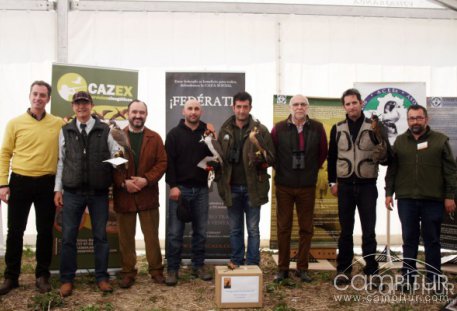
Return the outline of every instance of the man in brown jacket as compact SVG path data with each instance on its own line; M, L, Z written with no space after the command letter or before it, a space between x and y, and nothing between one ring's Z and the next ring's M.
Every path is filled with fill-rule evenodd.
M147 260L151 277L155 283L164 283L162 259L158 235L159 223L159 216L158 183L165 172L167 167L167 157L163 143L160 135L144 126L147 116L147 107L145 103L135 99L128 105L128 116L129 126L124 129L131 147L126 153L129 162L115 171L114 176L114 208L117 214L122 269L121 273L123 277L119 287L128 288L133 285L137 271L135 267L136 263L135 241L136 219L138 214L145 242Z

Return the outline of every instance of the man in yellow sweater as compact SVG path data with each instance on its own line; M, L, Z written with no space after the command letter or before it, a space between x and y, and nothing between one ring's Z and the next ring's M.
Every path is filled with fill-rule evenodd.
M6 245L4 282L0 287L0 295L6 294L13 289L19 287L18 280L20 274L23 243L23 237L32 202L34 205L37 231L36 252L37 263L35 272L37 289L42 293L50 291L51 287L49 283L49 267L52 256L52 229L55 211L54 200L54 182L58 157L58 142L59 132L63 124L63 120L46 112L45 108L50 100L51 86L43 81L36 81L31 84L29 98L31 107L24 113L8 122L0 152L0 199L8 205L8 229ZM8 181L11 166L11 173Z

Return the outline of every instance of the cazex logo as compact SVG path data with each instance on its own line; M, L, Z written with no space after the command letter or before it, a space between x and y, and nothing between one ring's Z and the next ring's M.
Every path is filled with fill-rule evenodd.
M86 91L90 93L94 100L102 100L124 102L130 102L133 97L133 86L111 84L107 83L101 83L87 82L84 77L77 73L66 73L58 80L57 87L59 95L66 101L71 102L73 95L80 91Z
M66 73L58 80L57 85L57 90L60 96L65 100L70 102L72 100L72 96L76 93L80 91L87 91L88 86L86 80L80 75L76 73Z
M92 94L102 95L119 96L124 96L133 97L132 90L132 86L117 85L109 84L100 84L90 83L88 87L88 92Z

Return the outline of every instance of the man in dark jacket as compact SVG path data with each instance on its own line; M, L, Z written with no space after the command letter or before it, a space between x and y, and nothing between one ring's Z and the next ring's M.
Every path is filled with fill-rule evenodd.
M275 177L277 208L277 229L279 254L278 271L275 281L279 282L288 277L290 258L290 240L292 228L294 204L296 206L299 228L299 245L297 257L297 266L296 275L304 282L312 282L308 272L309 251L313 234L313 220L317 177L319 171L327 156L327 139L323 124L308 117L309 101L304 95L296 95L291 98L289 108L291 113L287 119L276 124L271 133L276 150Z
M158 182L166 171L167 163L167 158L161 137L155 132L144 126L148 113L146 103L135 99L128 105L128 117L129 125L123 130L130 146L125 155L130 162L114 171L114 186L113 190L114 200L114 208L117 214L119 241L122 269L121 273L123 277L119 284L123 288L128 288L133 285L137 271L135 268L136 262L135 240L136 224L136 219L138 215L144 237L148 269L153 281L157 283L164 283L162 259L158 235L159 225L159 195Z
M246 92L240 92L234 96L232 109L234 113L222 126L218 137L223 153L224 163L221 176L218 177L218 192L228 209L230 230L231 254L230 266L238 266L245 263L244 220L244 214L246 214L246 223L248 234L248 242L246 254L246 265L260 265L260 234L259 230L260 214L260 206L268 202L268 195L270 187L267 168L274 163L274 146L268 129L257 120L253 118L250 112L252 108L252 96Z
M207 180L208 172L196 165L206 157L212 155L207 146L201 140L207 128L207 124L200 120L202 112L201 105L197 100L188 100L185 104L182 112L184 117L167 135L165 146L168 158L168 165L166 177L166 181L170 187L169 204L167 218L167 242L166 255L168 268L165 283L169 286L175 286L178 281L178 273L180 266L185 222L177 218L177 212L179 204L187 204L190 208L192 217L192 245L191 249L192 255L192 276L208 281L212 279L212 275L205 270L204 266L209 204Z
M337 274L334 280L336 286L351 283L352 262L354 254L353 246L353 235L355 210L358 209L362 231L362 251L366 264L363 271L368 277L368 282L374 286L379 279L371 277L376 274L378 269L378 263L375 258L377 245L375 232L376 220L376 203L378 195L376 183L378 175L378 164L387 160L389 144L386 135L373 125L372 120L365 118L363 111L363 102L359 91L355 89L348 89L342 94L341 101L346 112L346 119L333 126L331 130L328 157L328 177L331 193L338 197L338 212L341 231L338 243Z
M432 283L434 287L430 286L430 289L442 291L441 258L441 252L440 235L444 212L450 213L455 211L454 195L456 190L456 181L457 167L449 143L449 138L441 133L431 130L428 124L427 110L419 105L408 107L407 118L409 129L404 133L398 136L394 144L394 156L386 175L386 207L391 210L393 206L393 193L398 201L398 211L402 227L403 249L403 266L402 271L403 279L402 290L408 291L412 289L417 276L416 263L420 234L424 241L427 276L426 282Z
M108 198L108 191L112 181L112 165L102 161L112 158L119 149L119 147L112 137L108 126L95 117L91 117L91 111L94 105L89 93L81 91L74 94L72 102L72 107L76 117L69 123L62 128L59 139L59 157L56 177L54 202L57 207L62 208L62 245L60 265L61 295L65 297L72 294L74 278L77 267L77 237L81 220L84 210L88 207L91 219L94 242L95 270L95 276L98 287L103 292L112 292L112 288L109 282L108 266L109 248L106 231L106 227L109 215Z

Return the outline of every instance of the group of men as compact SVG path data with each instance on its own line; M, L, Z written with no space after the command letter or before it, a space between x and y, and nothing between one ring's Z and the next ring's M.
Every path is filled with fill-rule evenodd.
M428 125L427 109L417 104L408 107L406 113L408 128L405 133L398 135L392 149L389 144L388 137L376 118L370 120L364 116L362 99L359 90L349 89L343 93L341 100L346 113L346 119L333 126L330 135L328 162L328 179L332 194L338 196L338 211L341 231L338 243L337 274L334 280L335 285L350 284L354 252L353 245L354 214L357 207L362 229L362 253L366 264L363 270L367 277L366 283L375 287L380 285L379 266L375 257L377 244L375 235L377 190L378 164L388 165L385 181L386 185L385 205L389 210L394 206L393 193L398 201L398 211L401 223L403 243L403 263L401 283L397 286L403 291L411 291L419 279L416 262L418 253L419 239L422 234L425 250L426 275L425 280L434 289L438 291L442 290L440 230L444 214L455 211L454 195L457 188L457 168L449 143L449 138L443 134L432 130Z
M202 106L197 100L189 99L182 108L183 119L168 133L164 145L160 135L144 126L149 112L144 102L135 99L128 106L128 126L119 133L128 143L122 152L128 163L115 168L104 161L119 154L120 147L109 127L92 114L93 102L89 92L74 93L71 105L76 117L68 124L46 112L45 108L51 97L51 86L43 81L35 81L31 86L29 98L31 106L26 113L8 122L0 155L0 199L8 204L8 231L5 260L4 282L0 289L0 296L18 287L24 234L31 205L35 206L37 231L36 258L36 287L43 293L50 290L49 271L52 254L52 229L56 207L62 208L62 242L60 266L61 296L72 295L77 262L77 236L82 214L87 206L91 217L94 248L96 282L102 292L112 292L108 271L109 250L106 229L109 214L108 189L113 184L114 207L117 217L122 270L119 286L127 289L134 284L136 275L135 231L137 215L144 235L149 274L153 282L174 286L178 283L185 222L179 216L179 209L189 208L192 225L191 259L193 276L208 281L213 277L204 267L208 217L208 171L197 166L201 160L215 154L200 140L206 135L213 135L220 151L220 161L213 162L219 194L227 208L230 230L231 253L229 267L260 264L260 208L267 202L270 186L267 168L273 165L275 172L279 261L275 281L279 282L289 277L290 243L294 206L297 212L299 227L299 245L296 275L302 282L311 282L308 265L313 227L314 205L318 172L327 158L329 184L332 194L338 197L338 210L341 232L338 244L336 284L350 283L353 255L354 210L358 208L362 226L362 249L366 264L364 271L369 277L377 273L375 232L378 164L389 164L386 180L386 207L393 207L392 195L396 193L403 235L405 259L404 276L412 276L415 271L419 235L422 230L430 276L440 273L440 253L439 232L444 209L448 212L455 210L456 165L446 136L431 130L427 125L427 110L419 105L407 109L409 130L398 137L392 151L386 136L376 122L363 116L361 94L355 89L346 90L341 99L347 118L331 128L329 149L323 124L308 117L309 103L304 95L293 96L289 104L290 114L287 119L276 124L271 132L251 115L252 98L248 92L239 92L233 98L233 115L222 126L217 136L212 125L201 120ZM159 221L159 181L165 173L170 190L167 217L167 274L165 278L158 235ZM245 248L244 231L245 222L248 238Z
M213 275L204 268L206 235L208 218L208 171L197 166L202 159L213 154L201 140L207 131L214 132L211 126L200 120L202 109L198 100L188 100L183 107L183 120L168 133L165 145L157 133L145 127L148 111L145 102L134 100L128 105L128 126L116 134L91 111L94 105L91 95L83 91L75 93L72 98L73 120L66 125L63 120L48 113L45 109L51 98L51 86L43 81L36 81L31 84L29 98L31 107L26 112L8 123L0 155L0 199L8 204L8 228L4 280L0 288L0 296L19 286L23 239L31 204L35 206L37 232L36 257L36 288L43 293L52 290L49 282L53 243L52 230L56 208L61 209L62 239L60 262L60 294L65 297L72 294L77 266L77 238L82 216L87 206L90 215L94 249L95 277L98 288L103 292L112 292L108 271L109 247L106 230L109 214L109 187L113 185L113 200L117 218L122 271L119 286L127 289L135 283L136 271L135 234L137 216L144 235L149 272L153 282L177 285L180 265L185 222L178 218L177 209L185 203L191 210L192 228L192 275L205 280L211 280ZM234 117L229 119L221 130L224 157L237 149L238 154L229 159L223 169L218 168L219 188L227 205L235 208L229 213L233 251L232 262L237 265L244 264L244 212L248 215L249 240L247 260L248 264L259 264L260 258L259 248L260 238L259 227L260 205L268 201L269 182L267 167L275 161L272 153L252 164L246 150L256 151L246 137L254 127L260 138L271 148L271 139L266 128L250 115L252 99L248 93L242 92L234 96ZM165 279L158 235L159 221L159 181L165 173L170 189L167 219L167 253L168 273ZM105 161L121 154L129 162L116 168Z

